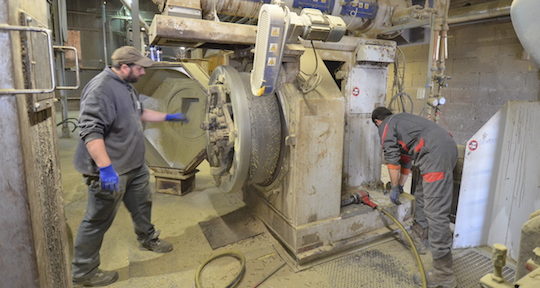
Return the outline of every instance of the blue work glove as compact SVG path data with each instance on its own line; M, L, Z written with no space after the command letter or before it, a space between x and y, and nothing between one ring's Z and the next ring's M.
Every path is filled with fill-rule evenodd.
M390 199L394 204L399 205L402 203L399 200L399 196L402 192L403 191L401 187L400 189L400 185L398 185L392 187L390 193Z
M187 117L182 113L175 113L173 114L167 114L165 118L165 121L179 121L187 123L188 121Z
M114 191L114 192L118 191L119 176L112 166L113 165L110 165L105 167L99 168L100 173L99 174L101 185L102 190Z

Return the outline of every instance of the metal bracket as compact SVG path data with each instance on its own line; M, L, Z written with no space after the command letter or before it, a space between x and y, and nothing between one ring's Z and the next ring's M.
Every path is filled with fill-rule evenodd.
M76 71L75 69L76 75L76 82L75 86L56 86L56 90L75 90L79 88L80 84L80 69L78 59L78 55L77 50L75 47L69 46L65 46L55 45L52 47L56 50L64 52L64 50L71 50L74 52L75 58L75 63Z
M24 26L19 26L3 24L0 24L0 30L32 32L45 33L47 37L49 60L49 65L51 76L51 85L49 88L37 89L15 89L11 88L7 89L0 89L0 94L39 94L50 93L54 91L56 86L56 82L54 70L54 57L53 53L51 31L48 29L36 27Z

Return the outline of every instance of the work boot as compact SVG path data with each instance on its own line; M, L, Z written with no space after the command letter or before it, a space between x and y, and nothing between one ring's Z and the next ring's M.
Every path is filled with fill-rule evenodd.
M419 254L424 255L427 253L429 245L428 238L428 228L424 228L415 221L408 231L409 234L413 240L414 243ZM399 234L400 240L406 246L411 249L412 249L409 242L405 236L404 236L400 230Z
M433 270L431 270L426 273L427 281L427 288L457 288L457 283L456 278L453 271L453 265L452 254L451 252L441 258L433 260ZM414 275L413 279L416 284L421 286L422 282L421 278L417 275Z
M159 235L160 233L157 229L152 235L151 237L150 237L146 240L141 241L141 246L146 249L157 253L167 253L173 250L173 248L172 244L171 244L166 241L159 239Z
M106 286L111 284L117 281L119 276L116 271L105 271L97 268L96 272L92 273L90 276L86 276L81 278L73 278L72 283L73 281L73 286L78 287L91 287Z

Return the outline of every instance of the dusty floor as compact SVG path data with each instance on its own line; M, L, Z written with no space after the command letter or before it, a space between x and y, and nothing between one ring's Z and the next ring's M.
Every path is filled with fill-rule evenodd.
M153 193L153 222L161 231L161 237L174 245L174 251L167 254L160 254L139 250L130 217L125 207L121 208L110 230L106 233L101 253L101 268L107 270L117 270L120 274L120 279L110 287L195 287L194 280L197 269L207 258L220 252L233 250L245 255L247 262L245 275L239 287L253 287L278 267L284 263L274 248L275 242L267 232L263 234L213 251L197 223L237 210L244 205L239 195L222 193L216 189L208 172L208 166L203 163L197 176L196 191L183 196ZM357 287L375 288L380 287L414 287L410 278L416 271L416 265L410 252L394 239L387 239L346 255L298 272L287 264L258 287L318 287L322 288ZM81 177L73 168L72 159L77 137L75 132L72 138L59 140L66 217L69 225L75 234L85 211L86 201L86 189ZM221 258L209 265L204 271L202 280L204 287L223 287L230 282L239 268L237 261L231 258ZM423 256L426 267L430 266L429 257Z

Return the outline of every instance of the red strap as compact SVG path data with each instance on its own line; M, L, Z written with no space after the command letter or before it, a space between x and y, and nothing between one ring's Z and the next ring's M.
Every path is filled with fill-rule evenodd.
M383 144L387 134L388 130L388 123L385 124L385 125L381 139L381 145L384 146Z
M430 183L444 179L445 175L445 173L443 172L430 172L428 173L422 174L423 180L428 183Z
M414 151L417 153L422 149L425 144L424 138L420 138L419 143L415 146Z

